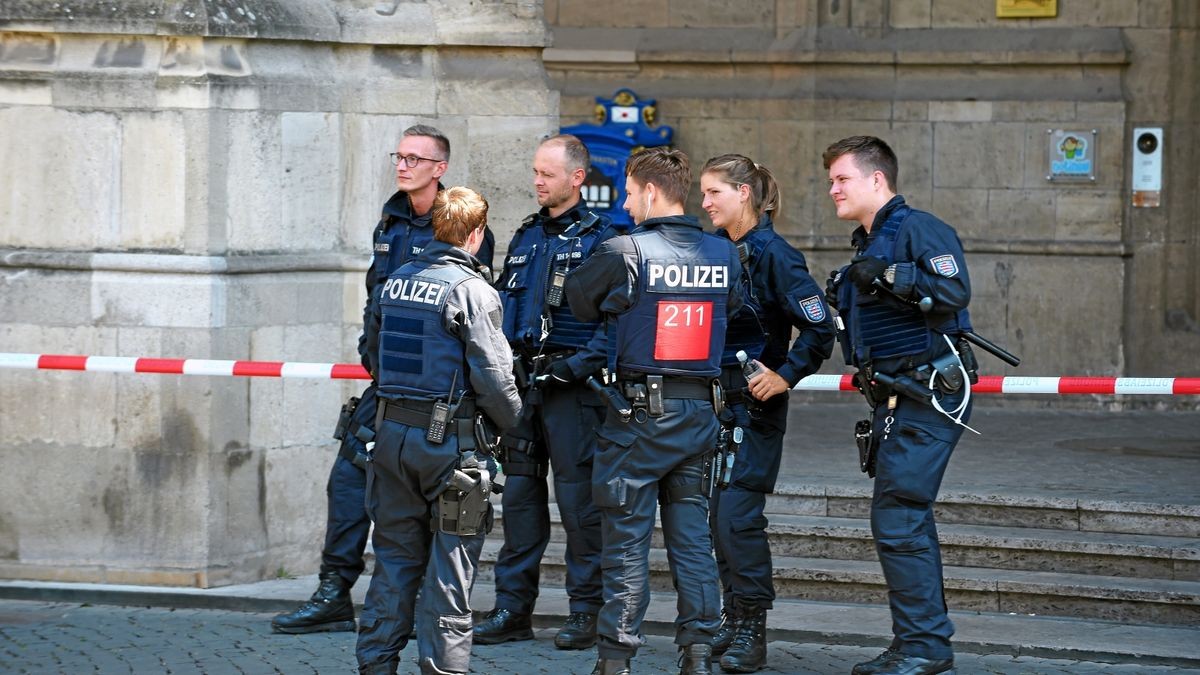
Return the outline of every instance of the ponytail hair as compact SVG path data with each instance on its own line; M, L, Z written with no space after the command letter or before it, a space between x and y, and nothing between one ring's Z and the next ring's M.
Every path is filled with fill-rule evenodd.
M736 188L746 184L750 189L750 204L755 215L761 218L764 214L778 212L781 202L778 186L771 172L766 168L739 154L724 154L708 160L701 171L701 175L712 173Z

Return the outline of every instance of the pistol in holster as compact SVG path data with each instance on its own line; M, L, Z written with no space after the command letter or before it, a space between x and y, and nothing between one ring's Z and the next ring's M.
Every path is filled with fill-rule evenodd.
M447 479L447 484L439 496L437 522L434 529L449 534L461 536L470 536L485 532L487 528L486 518L490 508L488 498L491 492L491 476L486 464L481 465L474 453L462 453L458 463Z
M890 393L886 387L877 381L877 374L871 361L867 361L860 366L859 371L852 376L852 382L862 394L868 406L873 409L886 401Z

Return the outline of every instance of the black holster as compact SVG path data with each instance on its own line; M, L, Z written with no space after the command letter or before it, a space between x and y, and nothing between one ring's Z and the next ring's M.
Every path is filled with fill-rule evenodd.
M855 439L858 450L859 461L861 471L867 473L869 477L874 478L876 457L878 446L872 433L872 419L858 420L855 424Z
M486 475L486 468L481 468L473 453L469 454L464 453L460 457L459 465L454 469L448 479L446 488L439 496L437 521L434 525L435 531L440 529L444 533L462 536L472 536L487 530L487 517L490 507L488 499L491 492L491 484L490 477Z
M338 420L333 434L333 438L340 441L344 440L352 417L360 401L360 398L352 396L341 407Z

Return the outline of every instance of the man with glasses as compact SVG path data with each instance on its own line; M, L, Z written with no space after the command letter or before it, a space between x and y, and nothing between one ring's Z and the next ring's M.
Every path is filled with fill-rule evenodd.
M372 382L358 397L346 402L334 437L342 441L327 484L327 525L317 591L294 612L273 617L272 630L285 633L356 630L350 590L364 569L363 556L371 523L365 510L367 443L374 439L376 410L376 373L372 373ZM431 213L436 195L444 189L439 180L447 170L451 146L444 133L429 125L414 125L404 130L396 151L390 154L398 189L385 204L373 235L373 260L366 276L367 301L364 310L364 327L378 300L379 292L391 273L416 256L433 240ZM485 227L484 239L476 258L490 268L494 247L494 234ZM360 335L358 349L363 366L369 369L365 331Z

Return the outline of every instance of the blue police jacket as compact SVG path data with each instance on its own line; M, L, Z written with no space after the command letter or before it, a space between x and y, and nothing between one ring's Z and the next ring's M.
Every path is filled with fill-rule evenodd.
M809 273L804 256L775 231L770 216L764 214L756 225L736 244L746 273L743 282L743 306L729 321L721 366L726 367L737 366L736 352L743 349L750 358L757 359L780 375L792 387L804 377L814 373L832 353L836 331L822 291ZM800 331L788 349L793 326ZM728 233L721 229L716 236L728 238Z
M431 212L420 215L413 214L408 193L397 190L383 206L381 217L373 232L373 258L365 278L367 294L363 314L365 327L379 296L380 289L394 271L407 262L417 257L433 239L433 228L431 222ZM494 236L489 228L477 257L482 263L490 268L494 249ZM359 340L358 350L364 366L370 369L365 329ZM445 188L439 183L439 191Z
M971 329L967 307L971 294L969 278L961 243L954 229L933 215L910 207L897 194L878 212L869 232L861 226L853 233L853 244L860 255L875 256L896 267L892 291L909 302L899 301L883 293L862 294L849 280L839 284L838 305L846 324L848 339L842 342L846 364L860 366L870 360L877 371L893 373L926 363L950 349L940 335L953 336ZM933 300L933 308L927 313L920 312L915 303L925 296Z
M511 240L504 268L497 282L504 309L504 332L514 350L528 355L566 350L578 350L565 361L578 378L585 376L604 366L605 350L605 334L599 321L579 321L570 313L565 297L553 303L549 293L557 277L561 282L587 259L599 244L616 233L607 217L597 215L587 210L586 204L581 202L552 219L544 209L526 218Z
M567 281L566 292L572 313L581 321L592 321L609 314L610 344L616 346L609 355L619 372L712 377L718 375L729 313L735 313L742 305L740 288L743 274L737 252L730 241L704 232L695 217L680 215L645 220L629 234L610 238Z

